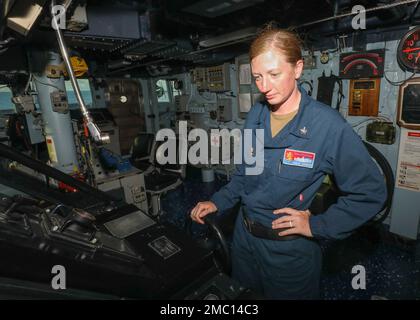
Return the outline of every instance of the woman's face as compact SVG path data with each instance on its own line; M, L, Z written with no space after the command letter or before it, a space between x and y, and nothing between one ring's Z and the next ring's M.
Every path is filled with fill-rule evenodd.
M297 89L296 81L301 75L303 67L303 61L299 60L295 65L288 63L283 53L279 50L272 48L257 56L251 61L252 73L259 91L264 94L267 100L272 106L281 107L289 98L295 89Z

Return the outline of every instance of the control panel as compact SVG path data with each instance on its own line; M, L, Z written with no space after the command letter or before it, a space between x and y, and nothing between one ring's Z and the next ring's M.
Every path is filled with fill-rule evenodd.
M205 68L196 68L192 70L191 75L192 79L192 83L196 84L198 90L206 90L208 89L207 82L207 69Z
M230 63L224 63L223 65L215 66L204 68L197 68L193 69L191 73L192 77L192 82L196 85L198 90L208 90L212 92L222 92L231 90L230 75Z
M50 95L51 99L52 109L54 112L61 113L67 113L69 109L69 107L67 97L65 92L63 91L54 91L53 93L52 91Z
M379 103L380 83L380 78L376 78L374 79L366 79L350 80L349 109L348 114L354 116L377 116L378 114Z
M229 63L225 63L225 64L218 66L211 67L207 68L208 78L208 89L211 91L217 92L222 91L227 91L231 90L231 88L229 76Z

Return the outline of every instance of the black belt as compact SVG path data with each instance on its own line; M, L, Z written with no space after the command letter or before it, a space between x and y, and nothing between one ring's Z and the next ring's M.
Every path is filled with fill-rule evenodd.
M266 239L273 240L281 240L279 241L294 240L301 237L298 235L291 235L281 236L277 233L286 230L290 228L285 228L273 229L265 226L259 223L248 218L244 209L243 212L243 218L244 224L246 228L253 236Z

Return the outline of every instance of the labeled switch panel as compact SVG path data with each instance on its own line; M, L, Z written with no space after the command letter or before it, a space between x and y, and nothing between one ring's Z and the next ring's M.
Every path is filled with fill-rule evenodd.
M208 89L211 91L218 92L223 91L227 91L231 90L230 79L229 69L230 65L229 63L223 63L225 64L219 66L209 67L207 68L208 78Z
M55 91L50 94L52 106L52 110L55 112L60 113L67 113L69 109L69 107L67 97L65 92L63 91Z
M198 90L206 90L208 89L207 82L207 69L205 68L196 68L191 71L192 83L196 84Z
M224 63L223 65L215 66L204 68L196 68L191 71L192 83L196 84L198 90L208 90L212 92L222 92L231 90L230 75L230 63Z

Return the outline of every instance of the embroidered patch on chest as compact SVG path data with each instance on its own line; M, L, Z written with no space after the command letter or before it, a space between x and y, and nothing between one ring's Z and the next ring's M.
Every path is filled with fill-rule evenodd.
M286 149L284 153L283 162L284 165L289 165L303 167L309 168L313 168L315 159L315 153L296 150L290 149Z

